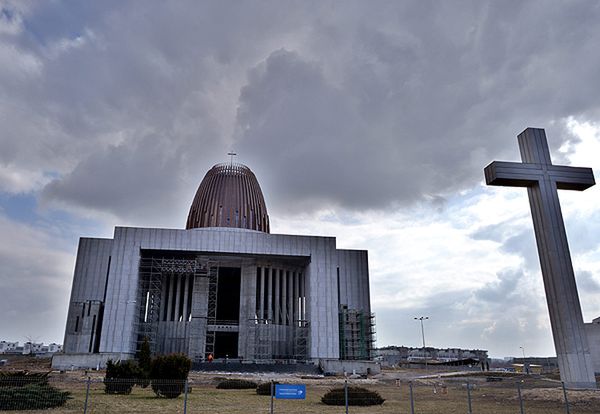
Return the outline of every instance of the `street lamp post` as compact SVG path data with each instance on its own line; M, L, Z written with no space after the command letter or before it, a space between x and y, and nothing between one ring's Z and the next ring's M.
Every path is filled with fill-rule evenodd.
M414 317L415 320L419 320L420 322L422 334L423 351L423 355L425 362L425 368L427 371L427 367L426 348L425 342L424 329L423 320L426 320L430 318L426 316L422 316L420 317Z
M527 366L525 354L524 346L523 346L518 347L522 350L523 358L523 373L529 374L529 367Z

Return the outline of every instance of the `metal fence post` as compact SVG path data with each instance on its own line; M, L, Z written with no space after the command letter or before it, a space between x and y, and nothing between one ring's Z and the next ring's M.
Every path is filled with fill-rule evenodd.
M348 414L348 406L349 408L348 399L348 387L347 380L345 380L344 388L345 402L345 413Z
M570 414L570 409L569 404L566 387L564 382L561 382L564 396L565 402L565 404L566 414Z
M517 382L517 388L519 401L520 407L520 414L525 414L523 402L521 390L521 386L520 382Z
M414 408L413 391L413 384L411 380L409 383L409 387L410 393L409 391L410 396L410 400L411 414L414 414Z
M470 391L470 383L468 382L466 383L467 389L468 407L468 414L472 414L471 394Z
M89 394L91 378L89 377L88 376L86 383L86 391L84 407L84 414L86 414L87 413L88 403Z
M274 382L275 381L271 380L271 384L270 388L271 392L270 411L271 414L275 413L274 412Z
M187 412L187 408L188 390L188 379L186 379L184 385L184 401L183 414L186 414Z

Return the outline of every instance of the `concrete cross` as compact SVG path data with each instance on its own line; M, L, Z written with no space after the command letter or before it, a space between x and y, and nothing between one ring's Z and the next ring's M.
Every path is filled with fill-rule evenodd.
M493 161L484 169L487 185L527 187L537 244L553 335L562 380L570 388L596 388L594 373L588 342L584 328L581 310L557 189L576 190L581 191L593 186L595 182L592 170L588 168L552 165L544 129L528 128L517 136L523 163Z

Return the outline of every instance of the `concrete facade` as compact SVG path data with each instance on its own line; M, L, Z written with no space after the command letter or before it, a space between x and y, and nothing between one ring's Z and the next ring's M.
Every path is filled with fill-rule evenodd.
M591 322L584 324L584 326L587 337L594 370L596 373L600 374L600 316Z
M207 349L207 331L238 335L237 355L241 359L265 359L258 353L258 330L267 329L269 343L265 344L267 359L288 358L299 342L296 331L306 328L306 360L337 359L340 353L338 312L340 305L370 313L368 260L366 251L337 249L335 237L302 236L271 234L251 230L219 227L184 230L147 228L116 227L112 239L82 238L79 245L64 343L65 354L53 361L54 367L64 369L72 366L93 368L106 359L102 355L133 357L139 347L141 331L152 300L141 276L142 261L149 257L202 257L220 269L239 271L239 323L212 322L209 307L210 278L189 275L162 275L162 293L155 298L164 300L156 320L157 349L166 352L187 352L196 362L204 357Z

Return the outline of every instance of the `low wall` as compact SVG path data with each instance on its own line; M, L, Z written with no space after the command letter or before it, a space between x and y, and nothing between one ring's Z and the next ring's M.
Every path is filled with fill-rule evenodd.
M52 358L52 368L59 370L86 369L105 369L107 360L114 360L112 361L132 359L133 355L122 353L99 353L95 354L85 353L80 354L55 354Z
M369 361L343 360L321 359L319 364L322 371L327 374L341 374L345 373L350 374L354 373L364 375L371 375L378 374L382 371L379 362Z

